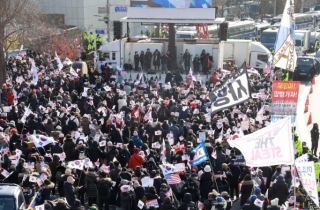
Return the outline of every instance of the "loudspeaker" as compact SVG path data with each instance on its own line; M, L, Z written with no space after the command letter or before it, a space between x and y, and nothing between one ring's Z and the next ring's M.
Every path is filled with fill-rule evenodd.
M113 21L113 27L114 35L114 39L121 39L122 37L122 22L118 21Z
M219 37L220 41L227 41L228 37L228 22L224 22L220 24Z

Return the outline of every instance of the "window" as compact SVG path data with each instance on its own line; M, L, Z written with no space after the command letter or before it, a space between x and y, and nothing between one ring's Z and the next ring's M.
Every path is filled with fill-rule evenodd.
M116 53L113 52L112 55L112 60L116 60Z
M297 61L297 65L303 65L312 66L314 62L314 60L309 58L298 58Z
M258 60L263 61L265 63L269 62L268 61L268 55L262 54L258 54Z
M295 46L301 46L301 42L302 44L301 40L295 40Z
M0 197L0 209L7 210L13 210L17 209L15 207L15 201L13 197Z
M22 206L24 202L23 195L21 192L18 197L18 206L21 207L19 208L24 207Z

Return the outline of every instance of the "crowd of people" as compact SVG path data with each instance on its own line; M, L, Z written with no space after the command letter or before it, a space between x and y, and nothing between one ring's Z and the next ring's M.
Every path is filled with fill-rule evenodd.
M157 49L153 52L148 48L146 52L142 51L141 52L135 51L134 58L134 66L135 70L143 69L148 70L152 69L156 71L155 72L164 74L170 71L174 70L174 60L172 55L170 51L165 52L161 52ZM193 57L187 48L184 53L181 52L180 59L180 65L177 67L181 70L181 74L182 72L188 73L191 67L195 73L199 73L208 74L211 68L212 64L212 59L209 53L202 49L201 55L197 54Z
M59 58L33 53L23 56L13 56L7 59L7 82L2 85L1 100L2 108L0 121L1 170L7 170L11 175L0 175L4 183L13 183L21 185L30 210L44 204L44 209L97 209L102 210L114 205L123 210L142 209L177 209L182 210L205 209L231 210L234 201L239 201L243 210L266 209L275 210L287 202L288 198L295 193L297 209L306 204L302 186L292 188L293 180L290 170L283 172L281 166L260 167L254 169L239 163L240 151L229 146L228 140L236 134L247 135L270 124L270 113L267 108L271 101L268 97L272 87L269 75L250 74L251 91L255 93L264 88L265 98L253 98L246 102L215 113L211 113L211 102L208 96L209 91L221 85L228 75L219 70L214 72L214 79L202 84L190 72L185 81L162 84L161 80L154 79L152 83L140 75L135 79L117 80L118 72L109 66L100 70L90 69L87 75L70 75L66 73L67 66L59 70ZM200 142L199 132L207 133L204 140L209 160L199 165L191 164L195 155L192 151ZM175 174L165 174L164 164L184 165ZM298 155L309 152L295 135L295 145ZM257 113L263 106L265 109L263 121L256 121ZM41 147L41 142L46 142L50 137L55 140ZM38 69L35 81L34 68ZM40 138L40 142L36 143L34 138ZM145 185L146 177L151 183ZM257 205L257 198L263 205ZM294 202L289 202L288 206L293 206Z

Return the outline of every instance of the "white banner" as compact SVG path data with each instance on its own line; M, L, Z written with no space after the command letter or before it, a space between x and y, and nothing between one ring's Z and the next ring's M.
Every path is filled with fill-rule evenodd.
M240 69L232 74L230 77L222 86L215 89L209 93L209 99L211 100L212 104L212 112L216 112L220 110L228 108L244 102L250 98L250 91L246 68L242 69Z
M292 139L291 122L291 117L287 117L253 133L237 139L228 141L231 147L235 147L239 149L243 155L247 166L256 167L260 167L274 165L279 165L283 164L288 165L292 165L294 162L294 151Z
M308 195L315 203L319 208L318 192L317 191L317 184L315 176L315 172L314 163L313 161L311 162L302 162L296 163L296 168L300 178L303 185L303 187L308 194Z
M276 53L275 53L273 61L274 66L279 68L288 70L293 72L295 69L296 64L297 56L295 49L295 45L291 34L290 33L287 37L287 38Z

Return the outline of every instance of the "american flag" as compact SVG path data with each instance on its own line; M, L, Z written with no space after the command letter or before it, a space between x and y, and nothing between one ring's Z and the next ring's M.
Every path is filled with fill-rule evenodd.
M169 174L165 175L165 179L166 179L168 184L170 185L174 184L178 184L182 181L181 180L179 175L175 173L176 174Z

